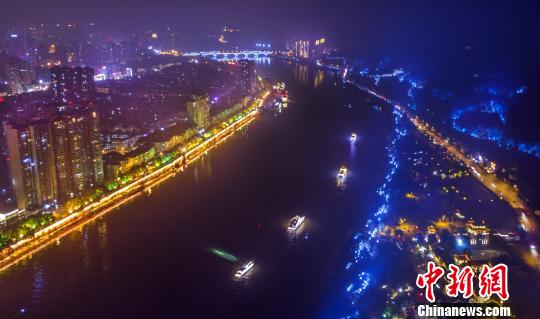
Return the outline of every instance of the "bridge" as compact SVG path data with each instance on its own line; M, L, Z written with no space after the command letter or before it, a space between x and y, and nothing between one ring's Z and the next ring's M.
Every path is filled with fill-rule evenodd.
M245 50L243 51L209 51L191 52L187 52L183 53L183 56L203 57L212 59L217 60L230 60L247 59L266 58L270 56L274 51L249 50Z

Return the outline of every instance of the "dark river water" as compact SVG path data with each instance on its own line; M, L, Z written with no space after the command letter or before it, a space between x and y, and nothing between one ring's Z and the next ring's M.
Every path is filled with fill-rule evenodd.
M277 61L258 66L260 73L287 84L291 102L281 114L266 111L249 127L240 132L185 171L155 188L151 196L139 198L62 239L0 275L0 318L307 318L320 317L325 303L337 278L342 275L354 231L359 229L368 211L374 209L375 191L383 181L387 167L385 146L393 128L392 115L374 109L354 92L344 89L331 73ZM307 216L307 221L295 235L287 232L288 219L299 213ZM234 273L242 263L254 259L257 266L244 278L235 280ZM341 164L349 166L350 175L344 188L336 187L336 173ZM360 136L356 147L351 147L347 137L354 131ZM224 256L215 253L216 249L230 253ZM352 108L344 107L351 102Z

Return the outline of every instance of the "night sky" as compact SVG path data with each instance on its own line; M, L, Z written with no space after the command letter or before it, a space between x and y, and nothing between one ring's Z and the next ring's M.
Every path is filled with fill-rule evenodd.
M96 22L100 32L112 38L150 30L160 32L169 27L178 33L177 42L180 49L195 49L206 38L215 38L224 26L239 27L247 38L262 42L271 41L281 48L287 39L296 38L313 39L324 35L336 47L348 52L371 65L387 61L442 87L458 92L461 85L471 88L471 83L465 82L474 74L479 74L487 86L492 79L508 89L527 84L531 101L538 99L539 95L530 96L534 92L540 92L540 81L534 70L540 70L540 1L390 1L363 1L359 0L339 1L276 0L270 1L248 0L199 0L195 1L175 0L83 0L40 0L5 0L0 11L0 30L6 31L11 27L42 23L50 24ZM526 116L524 120L536 117Z
M217 30L225 25L233 25L249 32L274 39L280 39L284 36L313 36L324 34L336 40L340 46L355 46L369 44L391 46L424 43L431 44L435 41L483 41L487 43L511 41L525 37L539 39L539 28L537 24L540 13L538 2L532 1L448 1L444 3L437 1L312 1L301 0L289 1L228 0L220 1L200 0L196 1L170 0L96 0L92 1L68 0L17 0L5 0L0 13L0 26L4 28L19 25L41 23L84 22L93 21L111 30L143 30L170 26L186 34L203 35Z

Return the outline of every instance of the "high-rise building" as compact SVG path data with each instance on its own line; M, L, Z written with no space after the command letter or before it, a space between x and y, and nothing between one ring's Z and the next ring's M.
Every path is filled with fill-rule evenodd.
M31 207L38 207L67 199L84 195L103 183L104 171L99 121L97 113L89 107L83 110L76 110L39 120L33 121L12 122L4 121L3 125L8 154L8 164L16 202L19 209L25 209Z
M298 58L307 59L311 58L310 57L310 41L308 40L298 40L300 41L295 41L293 44L293 55Z
M31 207L38 207L46 204L55 202L58 196L54 154L53 150L51 129L48 121L40 121L21 123L13 123L4 121L3 125L8 153L8 163L12 185L16 199L17 208L24 209Z
M36 80L36 76L35 71L31 64L25 61L18 58L13 57L8 59L8 61L5 66L5 76L8 86L8 94L20 94L29 91L35 84Z
M58 115L52 122L52 131L54 139L54 148L57 164L56 166L59 192L62 199L77 197L91 190L102 183L104 178L104 168L103 164L101 139L99 127L99 119L95 110L88 109L83 111L79 111Z
M321 38L314 41L313 44L311 52L311 59L316 60L321 59L322 56L326 47L326 40L325 38Z
M208 126L209 122L209 115L210 111L208 101L208 94L198 96L192 96L191 100L186 103L186 108L190 121L194 124L199 128L204 128Z
M73 68L65 66L56 66L51 69L51 83L54 101L58 103L75 103L86 102L90 100L95 92L94 71L92 68L86 67L77 67Z
M294 57L302 59L308 59L315 60L320 59L323 53L326 46L326 38L320 38L313 41L307 40L298 40L293 42L292 49L292 53Z
M239 86L243 94L251 94L254 92L256 85L256 69L255 62L251 60L240 60L239 63L240 73L239 82Z

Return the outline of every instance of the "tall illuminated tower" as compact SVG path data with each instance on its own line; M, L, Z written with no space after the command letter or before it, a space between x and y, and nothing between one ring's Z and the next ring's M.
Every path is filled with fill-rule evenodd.
M102 149L98 116L95 110L87 109L87 110L58 115L52 122L52 130L54 138L59 193L63 199L77 197L90 191L95 187L103 183L104 175L104 169L102 155Z
M51 69L51 84L54 100L58 103L73 103L86 102L90 100L95 92L94 71L92 68L86 67L77 67L73 68L65 66L56 66Z
M208 94L198 96L192 96L191 100L186 103L186 108L190 121L198 127L196 128L204 128L208 126L209 122L209 115L210 111L208 101Z
M3 125L8 153L8 165L14 194L16 198L17 208L22 209L26 209L30 207L38 207L48 203L52 203L56 201L58 196L54 153L52 143L52 137L50 125L47 121L42 121L18 123L14 123L5 121Z
M239 65L240 71L239 86L242 93L247 95L251 94L255 91L256 83L256 67L254 61L246 60L239 60Z

